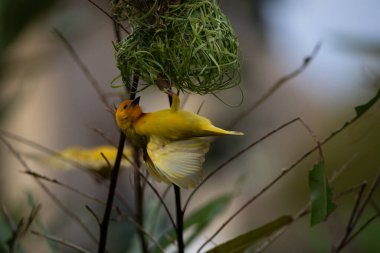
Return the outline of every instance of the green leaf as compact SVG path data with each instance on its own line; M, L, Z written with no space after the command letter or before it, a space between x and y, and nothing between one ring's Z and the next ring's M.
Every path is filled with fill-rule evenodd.
M228 205L232 199L234 195L232 194L224 194L212 200L189 215L189 217L185 219L184 224L184 231L191 228L187 234L185 244L188 245L208 226L211 222L215 220L215 217L222 213ZM164 249L173 243L174 240L176 240L176 234L173 228L169 232L164 234L158 241L162 248ZM157 248L153 252L160 252Z
M332 201L332 192L331 188L328 184L328 182L324 173L324 164L322 160L314 165L312 170L309 173L309 186L310 190L311 212L311 227L326 220L329 215L336 209L336 205Z
M290 216L286 215L278 218L277 219L257 228L241 235L218 246L206 252L209 253L238 253L243 252L261 239L269 236L281 228L291 223L294 219Z
M362 115L374 105L380 98L380 89L379 89L376 95L370 100L366 103L362 105L357 106L356 105L355 110L358 118L359 117Z
M194 229L187 240L186 239L186 244L190 244L200 233L202 231L214 220L216 216L223 212L233 198L233 194L225 194L213 200L201 208L194 212L185 220L184 225L185 229L192 227Z

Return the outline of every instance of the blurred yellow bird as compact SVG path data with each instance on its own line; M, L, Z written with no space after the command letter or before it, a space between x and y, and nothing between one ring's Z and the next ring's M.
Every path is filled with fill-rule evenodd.
M173 183L183 188L194 187L198 184L202 177L202 165L209 148L209 141L201 137L225 135L243 135L243 133L233 131L229 131L213 126L210 120L188 111L179 110L179 96L173 95L173 101L171 109L162 110L150 113L143 113L139 104L139 97L133 100L128 100L121 103L118 108L115 115L118 127L126 134L129 141L136 146L142 148L145 161L151 173L156 179L161 180L167 183Z
M87 171L96 176L96 179L102 180L103 179L108 179L111 175L111 169L116 158L117 150L114 146L109 146L105 145L103 146L98 146L90 148L78 147L70 147L53 155L42 156L36 155L29 155L29 157L33 159L39 163L53 168L64 170L69 170L77 168L83 169ZM132 166L128 160L129 159L132 158L132 148L124 148L124 155L127 159L122 159L121 164L122 167L130 167Z

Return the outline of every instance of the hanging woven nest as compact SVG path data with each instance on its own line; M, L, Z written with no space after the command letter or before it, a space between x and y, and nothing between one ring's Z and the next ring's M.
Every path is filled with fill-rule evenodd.
M199 94L206 94L236 86L239 82L238 41L227 18L213 0L190 0L179 3L169 4L165 1L143 1L142 6L139 0L129 1L125 0L114 6L115 13L122 19L127 19L133 28L133 33L116 45L116 53L117 65L120 70L124 83L129 84L130 77L135 74L145 81L145 85L160 85L164 83L179 90ZM139 1L140 6L136 7Z

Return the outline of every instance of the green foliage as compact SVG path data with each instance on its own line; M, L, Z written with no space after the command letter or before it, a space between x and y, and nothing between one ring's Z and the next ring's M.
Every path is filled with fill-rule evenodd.
M359 117L372 107L379 99L380 97L380 89L379 89L374 97L366 103L355 107L355 112L356 110L357 117Z
M239 253L243 252L261 239L271 235L276 231L285 226L289 224L293 221L293 217L285 215L287 216L282 216L277 219L255 229L243 234L216 247L206 252L209 253Z
M0 252L6 252L8 251L8 247L6 244L6 242L10 237L12 233L12 228L11 228L6 216L4 212L0 212Z
M134 1L119 1L120 7L123 2L126 9L125 13L129 13L128 19L134 29L133 33L115 46L116 51L117 65L120 70L124 83L128 86L130 77L135 74L145 81L145 86L156 85L161 89L173 86L182 91L200 94L206 94L236 86L240 82L238 55L238 41L227 18L222 12L215 1L207 0L185 1L180 4L168 5L159 1L153 1L144 8L135 8L129 3ZM132 8L134 11L126 12Z
M324 171L324 164L322 160L319 160L313 167L309 174L310 202L311 200L311 227L326 220L329 215L336 209L336 205L332 201L332 192L331 188L328 184Z
M224 194L212 200L189 215L189 217L185 219L184 224L184 231L190 228L186 242L185 240L185 245L189 245L215 218L217 216L223 212L231 201L234 195L231 194ZM171 245L176 238L176 234L173 228L172 230L162 236L158 241L162 248L166 248ZM160 252L157 248L153 252Z

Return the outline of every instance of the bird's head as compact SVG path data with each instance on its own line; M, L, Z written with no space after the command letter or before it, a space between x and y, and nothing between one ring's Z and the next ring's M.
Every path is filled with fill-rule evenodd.
M115 114L117 124L121 129L125 129L130 127L132 123L138 119L143 113L140 106L139 105L139 101L140 97L138 97L133 100L127 100L122 102L118 107Z

